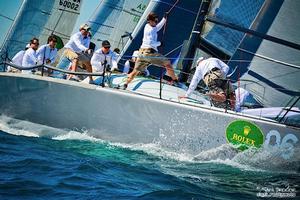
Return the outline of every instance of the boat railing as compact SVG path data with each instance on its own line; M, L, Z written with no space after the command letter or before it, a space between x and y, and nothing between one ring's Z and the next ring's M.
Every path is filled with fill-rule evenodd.
M44 76L44 74L45 68L62 73L63 74L67 74L85 76L101 76L105 79L107 75L102 73L79 72L77 72L63 69L49 65L45 64L41 64L33 66L27 67L20 66L7 61L3 61L5 62L0 63L0 65L4 65L3 72L5 72L7 67L8 66L12 67L21 71L22 70L33 70L40 69L41 73L42 74L39 75ZM165 75L165 68L160 66L156 66L157 68L161 68L160 73L159 75L154 76L150 74L148 77L155 80L159 80L160 84L159 93L159 98L162 99L162 84L166 83L171 84L175 84L176 87L176 83L172 82L171 78ZM262 87L263 89L263 95L265 92L265 87L257 82L256 82L252 80L240 79L241 82L253 83L258 85ZM209 90L205 87L202 87L198 85L197 89L201 92L199 93L205 93ZM180 71L180 73L184 73L188 76L193 76L193 74L191 73L183 72L179 70L176 70L177 72ZM241 87L243 86L246 90L247 84L241 84L240 88ZM230 81L229 77L227 80ZM119 72L121 71L117 71L115 72Z
M34 65L36 66L25 67L13 64L14 63L6 62L2 62L4 63L0 63L0 65L6 65L10 66L19 70L30 70L41 69L41 74L43 77L45 68L50 69L54 71L57 71L62 73L76 75L93 76L103 76L103 73L98 73L82 72L78 72L61 69L50 65L44 64ZM3 69L4 73L6 71L6 67L4 67Z
M0 65L9 66L10 66L19 70L31 70L40 69L42 73L40 75L44 76L43 75L43 71L47 68L64 74L69 74L87 76L101 76L104 78L102 73L77 72L61 69L50 65L44 64L37 65L28 67L25 67L14 64L10 62L2 62L4 63L0 63ZM293 109L293 108L296 103L300 100L300 97L296 97L298 98L294 101L294 97L287 105L288 106L283 107L280 113L274 118L273 119L280 123L285 124L289 124L289 122L287 122L287 117L286 117L289 112L298 112ZM265 86L256 81L244 79L240 79L240 82L239 87L243 88L247 90L247 85L250 84L256 84L257 86L262 88L262 92L264 95L266 89ZM157 76L152 77L150 74L149 79L154 79L158 81L160 82L159 91L159 98L162 99L162 84L164 84L163 78L163 74L158 80ZM258 104L252 107L254 108L258 108L257 105L262 107L259 108L262 108L264 103L264 99L260 99L256 99ZM194 104L201 104L201 101L196 100L198 99L193 99ZM208 89L203 87L204 88L201 88L203 94L208 91ZM260 114L255 116L262 118L263 117L264 117L261 110ZM246 105L244 105L244 107L248 108L252 108ZM194 74L188 73L189 76L192 76ZM181 103L186 104L179 100L178 103ZM108 78L108 82L111 81L109 76ZM108 84L109 87L112 87L112 84ZM228 107L225 111L225 112L230 109ZM4 67L4 72L6 71L6 67ZM207 100L210 98L206 98ZM170 99L166 99L164 100L168 100ZM212 103L211 106L213 107ZM146 94L141 94L144 95ZM296 124L291 124L294 125Z
M78 72L77 72L61 69L50 65L44 64L37 65L28 67L25 67L14 64L10 62L4 61L6 62L0 63L0 65L9 66L10 66L19 70L31 70L40 69L41 73L40 75L43 76L45 68L65 74L79 75L84 76L101 76L105 79L105 75L102 73ZM290 106L283 107L281 112L273 119L281 123L286 123L286 118L284 117L288 114L287 113L291 111L294 112L293 107L299 100L299 96L298 99ZM244 79L240 79L240 82L239 87L246 89L248 84L256 84L257 86L262 88L262 93L264 98L264 95L266 91L266 90L265 86L256 81ZM160 77L150 75L149 78L156 79L157 81L159 77L159 98L162 99L162 85L165 83L163 73L162 73ZM263 101L263 98L260 100L261 99L254 99L256 100L258 104L254 105L250 105L250 107L256 108L260 107L262 108L261 102ZM202 87L204 88L200 88L202 92L203 93L208 92L207 88ZM262 110L258 116L263 118ZM247 108L249 108L249 105L241 105ZM188 76L192 76L194 74L188 73L187 74ZM108 84L108 86L113 88L111 84ZM224 110L226 113L229 108L228 108ZM6 71L6 67L4 67L4 72ZM195 103L197 104L197 99L195 99ZM109 76L108 79L106 80L109 80ZM179 103L181 103L180 100Z

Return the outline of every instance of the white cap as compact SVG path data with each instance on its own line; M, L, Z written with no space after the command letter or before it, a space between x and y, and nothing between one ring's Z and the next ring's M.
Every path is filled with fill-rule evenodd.
M90 26L87 24L83 24L80 26L80 30L85 29L83 30L89 31L90 30Z
M203 59L204 61L204 57L200 57L200 59L199 57L196 63L197 63L197 66Z
M139 51L134 51L132 55L132 57L138 57L139 55Z
M26 48L30 48L30 44L28 44L24 47Z

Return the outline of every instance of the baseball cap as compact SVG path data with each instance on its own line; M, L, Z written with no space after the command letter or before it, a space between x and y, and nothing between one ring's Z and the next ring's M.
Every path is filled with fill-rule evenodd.
M83 30L89 31L90 30L90 26L87 24L83 24L80 26L80 30L85 29Z
M111 46L108 40L104 40L102 43L102 47L110 47Z

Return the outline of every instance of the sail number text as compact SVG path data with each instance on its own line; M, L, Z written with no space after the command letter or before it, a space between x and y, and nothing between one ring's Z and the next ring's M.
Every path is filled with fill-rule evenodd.
M77 11L78 11L80 3L80 0L60 0L59 5L65 8L71 9Z

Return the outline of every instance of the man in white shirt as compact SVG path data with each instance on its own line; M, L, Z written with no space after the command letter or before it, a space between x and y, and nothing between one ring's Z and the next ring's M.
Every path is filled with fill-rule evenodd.
M128 76L126 83L124 85L124 89L126 89L128 85L134 78L137 75L141 72L145 71L148 65L153 64L165 67L167 70L168 75L172 78L173 81L178 81L178 79L174 72L174 70L170 62L166 57L159 53L157 47L161 45L161 44L157 39L157 32L160 31L166 22L166 17L162 18L162 19L158 24L158 17L155 13L151 12L148 16L147 19L148 23L145 25L143 39L142 44L139 50L140 55L137 59L134 69Z
M39 40L36 38L32 38L34 39L30 40L30 48L29 48L26 50L22 60L22 66L25 67L29 67L37 65L38 57L36 50L38 49L39 45ZM31 74L37 70L32 69L34 70L22 70L22 73Z
M30 46L30 44L27 44L24 50L19 51L12 59L11 63L19 66L22 66L22 62L25 52ZM20 70L16 69L11 66L8 66L8 67L7 71L10 72L20 72Z
M216 107L227 108L227 103L229 100L230 107L233 111L235 108L235 94L232 86L229 80L226 79L226 76L229 70L229 66L220 60L216 58L211 58L205 59L202 57L197 60L197 67L194 75L185 96L188 97L191 95L198 85L199 81L203 79L204 82L209 89L209 93L208 94L211 98L213 103Z
M48 37L48 39L47 44L43 45L37 50L38 58L38 63L41 64L52 64L55 62L57 55L57 48L55 48L57 41L54 35L52 35ZM52 72L50 71L52 70L48 70L48 73Z
M57 56L57 48L55 48L57 41L54 35L52 35L48 37L48 39L47 44L40 46L38 50L37 49L38 58L38 62L42 64L52 64L54 63Z
M64 56L68 58L68 59L72 61L71 70L71 71L75 71L77 70L78 62L82 62L83 66L88 72L92 72L92 69L90 61L90 56L88 56L92 53L89 47L90 43L90 39L89 34L90 28L88 24L84 24L80 26L79 32L73 34L68 42L65 46ZM72 75L68 75L68 79L72 78ZM90 77L90 82L93 82L91 75Z
M114 52L110 50L111 45L110 45L109 41L105 40L102 43L102 47L94 52L93 57L92 55L91 61L93 73L103 73L105 67L105 71L109 71L118 68L117 63L117 56Z

